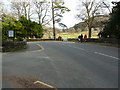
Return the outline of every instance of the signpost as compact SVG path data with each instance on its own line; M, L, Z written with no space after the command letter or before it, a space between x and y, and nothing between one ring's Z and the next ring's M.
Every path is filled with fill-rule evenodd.
M14 41L15 34L14 30L8 30L8 38L14 39L12 40Z

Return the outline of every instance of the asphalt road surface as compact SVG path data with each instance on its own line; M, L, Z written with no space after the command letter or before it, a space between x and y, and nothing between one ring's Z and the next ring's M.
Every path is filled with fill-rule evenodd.
M118 86L118 61L120 60L118 57L118 48L115 48L97 45L84 43L63 42L29 42L28 45L29 48L26 50L18 51L20 52L4 53L2 55L2 66L3 84L3 88L20 88L17 86L22 86L20 82L24 82L26 80L30 81L27 83L34 83L34 81L40 81L48 84L58 88L117 88Z

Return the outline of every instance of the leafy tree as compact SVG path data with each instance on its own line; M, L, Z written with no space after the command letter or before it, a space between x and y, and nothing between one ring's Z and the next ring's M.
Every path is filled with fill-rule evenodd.
M113 7L111 17L109 21L105 27L103 33L105 34L102 36L107 37L108 35L113 38L117 38L120 39L120 1L118 2L111 2L116 6Z
M62 14L66 13L64 12L69 12L70 10L66 7L64 5L64 1L62 0L58 0L54 2L52 0L52 12L53 26L53 35L55 40L56 38L55 25L55 23L59 23L57 24L62 25L60 23L62 16L63 18Z
M15 19L5 14L3 14L2 17L2 36L3 40L9 39L8 38L7 33L8 35L8 30L14 30L15 34L15 36L17 39L20 38L20 35L16 35L19 33L19 34L22 33L23 28L22 24ZM21 38L22 38L22 37L21 36Z
M32 20L27 20L27 18L23 16L18 20L22 23L22 24L24 28L23 33L22 33L24 38L34 37L32 36L34 36L38 38L38 37L41 38L42 36L42 32L43 30L42 25L35 22L30 21Z
M43 29L42 25L37 23L38 22L31 22L31 26L32 30L30 36L33 38L34 35L36 38L41 38L43 35Z
M59 26L61 26L63 31L64 33L66 28L67 30L68 28L65 24L61 23L59 23Z
M27 20L27 18L23 16L21 16L19 20L20 23L21 21L21 23L24 28L22 34L22 35L25 39L27 37L28 39L28 33L30 29L29 30L30 26L29 28L30 24L29 20Z
M6 40L8 39L8 35L6 34L8 34L8 30L14 30L15 34L16 41L17 39L19 41L24 39L25 38L29 38L29 37L33 38L34 35L36 38L41 38L43 34L42 35L43 30L42 25L37 24L39 23L33 22L31 20L27 20L26 17L22 16L21 16L19 20L17 20L7 15L3 14L2 19L2 36L3 38L1 39Z
M63 18L62 14L66 13L64 12L69 12L71 10L69 9L65 6L64 5L64 1L62 0L58 0L55 2L53 2L54 4L52 8L53 8L54 12L54 14L55 22L59 24L60 23L62 16Z

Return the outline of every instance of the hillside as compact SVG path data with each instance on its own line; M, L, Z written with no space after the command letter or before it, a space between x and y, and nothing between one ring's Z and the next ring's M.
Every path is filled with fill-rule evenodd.
M84 36L84 34L88 35L88 33L87 26L85 22L81 22L68 29L62 30L61 30L57 28L56 29L56 37L61 36L64 38L76 38L79 36L77 35L83 34ZM100 15L100 16L95 17L93 24L92 33L92 38L97 38L98 33L102 30L103 30L105 23L109 20L109 16L105 15L107 16ZM51 39L53 34L53 29L49 27L44 27L44 34L43 38L47 38Z
M93 22L93 27L92 25L93 28L98 30L102 30L105 24L109 19L109 16L107 15L98 15L100 16L96 16ZM87 29L87 24L85 22L81 22L77 24L72 27L76 30L80 29L80 31L86 31L87 30L86 27Z

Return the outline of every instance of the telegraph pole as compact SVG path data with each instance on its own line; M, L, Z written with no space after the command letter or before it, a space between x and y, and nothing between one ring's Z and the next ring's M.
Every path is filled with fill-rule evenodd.
M53 4L54 4L52 0L52 13L53 26L53 34L54 40L56 40L56 36L55 29L55 24L54 11L54 5Z

